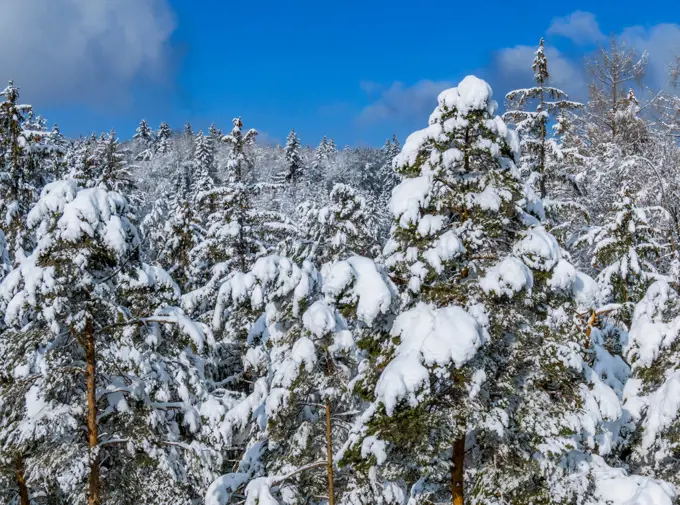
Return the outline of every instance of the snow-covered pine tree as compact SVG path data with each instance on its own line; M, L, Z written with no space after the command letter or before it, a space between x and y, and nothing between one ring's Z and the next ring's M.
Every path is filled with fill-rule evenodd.
M374 257L378 251L377 224L364 198L357 190L346 184L336 184L332 189L329 196L329 203L321 208L312 207L305 212L302 225L303 235L296 247L295 255L311 261L318 266L328 262L334 262L355 255Z
M166 271L140 262L138 233L127 217L129 211L124 196L101 187L82 189L73 181L58 181L47 186L27 219L39 238L35 251L4 279L0 287L0 310L9 329L0 335L4 371L13 370L2 387L2 454L29 453L25 462L28 487L58 491L64 504L128 504L131 497L142 502L190 504L214 477L222 462L219 452L200 441L214 429L207 426L215 400L205 385L206 352L212 341L209 333L171 306L179 302L179 290ZM8 406L19 416L5 411Z
M387 331L377 332L361 342L368 355L358 389L371 404L358 421L343 454L343 463L368 474L362 492L373 496L371 503L396 503L408 496L418 504L450 500L456 505L463 505L466 490L472 503L490 503L502 496L506 502L551 500L556 503L585 498L589 471L572 480L564 458L573 458L589 469L583 435L602 413L585 409L611 394L617 406L615 393L598 382L581 356L585 335L572 319L576 310L572 290L582 282L555 240L525 209L521 183L515 164L518 140L497 115L489 84L469 75L457 87L441 93L427 128L411 134L394 164L404 179L393 192L391 207L395 220L390 239L383 252L402 295L403 310ZM601 388L590 394L590 381Z
M248 499L274 499L283 504L299 503L300 499L317 496L331 503L342 503L349 476L336 469L332 457L346 440L348 419L359 405L351 393L351 379L355 373L356 359L353 331L356 325L370 326L390 311L394 294L390 283L371 259L356 256L329 266L323 279L308 261L300 268L286 258L272 256L259 259L249 274L236 273L223 285L215 313L214 330L230 327L234 338L247 339L247 350L244 354L244 377L254 384L240 405L225 416L224 430L231 437L249 423L250 447L260 446L256 465L252 460L237 473L225 475L214 483L205 499L208 505L222 505L243 488ZM341 313L355 320L351 328Z

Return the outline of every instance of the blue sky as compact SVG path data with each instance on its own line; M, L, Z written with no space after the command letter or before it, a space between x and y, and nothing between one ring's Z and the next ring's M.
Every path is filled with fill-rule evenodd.
M401 137L425 125L438 93L472 72L490 81L499 100L511 88L530 84L532 53L541 36L546 36L550 66L555 82L576 98L585 98L585 81L582 69L583 56L612 34L626 38L637 48L650 51L650 83L663 83L665 66L674 54L680 54L680 26L669 22L680 19L680 2L654 2L652 9L641 9L639 2L576 2L543 6L530 11L531 4L504 1L470 2L345 1L336 3L301 0L290 2L230 2L214 0L23 0L0 0L4 14L0 21L0 43L13 49L0 56L0 79L14 78L22 90L23 99L70 135L115 128L122 138L129 137L142 117L155 127L164 119L177 129L190 120L196 129L205 128L212 122L228 130L233 116L242 115L246 126L263 131L263 139L280 140L294 127L304 143L316 144L324 134L335 138L338 144L381 144L393 131Z

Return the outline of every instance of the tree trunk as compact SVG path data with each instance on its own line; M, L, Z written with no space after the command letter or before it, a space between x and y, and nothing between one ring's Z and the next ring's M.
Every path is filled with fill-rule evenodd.
M451 483L452 501L452 505L464 505L464 470L465 448L465 432L459 438L455 440L452 453Z
M100 505L100 460L98 444L98 430L96 396L96 364L95 339L92 321L87 321L85 332L86 372L87 382L87 411L88 441L90 465L88 500L88 505Z
M326 427L327 449L327 465L328 487L328 505L335 505L334 486L333 461L332 436L331 413L331 408L330 401L326 399L325 413L326 411Z
M22 455L17 455L15 461L15 468L17 484L19 491L19 501L20 505L30 505L29 494L25 478L25 473L24 460Z

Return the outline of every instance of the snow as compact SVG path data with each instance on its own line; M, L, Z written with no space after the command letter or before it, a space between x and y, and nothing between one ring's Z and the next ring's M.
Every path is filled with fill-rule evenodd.
M626 356L633 365L633 369L652 365L663 349L669 348L676 340L680 332L680 315L668 322L663 322L663 314L672 292L671 288L665 280L659 280L649 287L644 297L636 306L626 348Z
M480 279L479 283L484 292L488 294L492 293L498 296L505 296L512 297L517 293L524 289L530 291L533 286L533 275L531 271L523 262L516 258L512 257L508 257L496 265L489 269L484 277Z
M128 205L124 197L117 193L107 191L101 188L87 188L79 191L73 200L65 204L61 216L57 222L58 237L64 240L75 243L88 238L98 238L121 258L129 252L131 243L130 236L135 234L133 227L124 215ZM132 245L136 245L136 237Z
M432 183L432 175L423 175L418 177L410 178L405 179L393 189L390 204L390 210L393 216L399 220L400 226L406 228L411 224L419 223L420 211L428 205L429 199L429 194Z
M406 400L410 407L416 407L423 398L423 388L429 383L429 372L422 364L422 358L414 353L405 355L396 355L383 371L377 384L375 390L377 400L384 405L387 415L391 416L400 400Z
M441 124L432 124L421 130L415 131L408 136L400 153L393 159L393 167L403 166L407 165L411 166L415 164L418 156L426 143L433 141L439 140L443 133ZM393 199L396 196L393 190Z
M388 313L392 303L394 294L390 281L381 273L375 262L371 259L359 256L352 256L346 260L337 262L329 267L323 274L323 291L327 299L341 303L356 304L356 315L359 320L370 326L379 315Z
M542 226L536 226L529 229L521 240L514 245L513 250L514 255L521 259L524 263L532 269L546 272L552 270L561 259L562 255L560 246L554 236L546 231Z
M600 456L593 455L590 469L594 477L595 483L595 497L602 503L607 503L613 505L673 505L676 494L672 486L665 482L647 477L635 475L628 475L623 469L609 467Z
M643 422L642 449L648 449L652 447L661 433L673 424L680 415L680 371L676 371L666 378L663 384L646 398L647 410Z
M222 330L226 308L230 306L249 302L253 308L261 308L267 301L293 293L293 313L297 314L301 303L308 295L317 273L309 263L303 264L302 268L286 257L277 255L271 255L257 259L252 268L249 272L234 272L229 275L226 281L220 285L212 321L212 326L215 331Z
M378 439L374 436L368 436L362 442L361 457L365 459L371 456L375 456L377 465L382 465L387 460L386 447L386 443Z
M423 252L423 258L434 268L436 272L441 273L443 269L443 262L449 261L459 256L464 255L466 251L464 246L457 234L454 231L450 230L443 234L434 242L433 247L428 249Z
M494 212L498 212L500 209L504 201L508 201L512 198L512 194L507 191L498 191L494 186L490 184L480 193L471 193L467 195L468 205L471 206L477 206L483 210Z
M303 315L303 326L316 337L322 337L336 329L336 320L334 312L322 301L315 301Z
M307 372L311 372L317 360L316 349L314 344L308 337L300 337L293 345L289 355L281 364L276 367L272 381L272 386L277 387L290 388L299 374L300 368L304 367Z
M435 235L443 227L445 220L443 216L427 214L422 216L418 222L417 230L419 235L423 237L431 235Z
M580 307L592 307L598 304L600 297L600 288L597 282L593 278L582 272L577 271L574 281L571 288L575 301Z
M474 110L485 111L492 115L497 108L497 104L492 98L492 90L488 83L472 75L468 75L459 83L457 87L448 89L441 92L438 97L439 106L446 109L456 109L463 117Z
M384 404L388 415L392 414L399 400L404 398L413 406L417 405L419 398L419 390L429 382L429 372L426 367L445 367L451 364L459 368L473 358L478 350L488 339L487 331L474 317L460 307L454 306L439 308L420 302L414 308L400 314L396 319L390 335L401 338L394 357L382 373L375 390L378 400Z

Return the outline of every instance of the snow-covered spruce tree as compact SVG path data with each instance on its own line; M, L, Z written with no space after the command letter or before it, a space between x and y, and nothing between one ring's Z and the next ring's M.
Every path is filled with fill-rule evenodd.
M153 155L154 133L146 121L147 120L142 119L133 136L133 141L135 142L137 150L136 159L145 161L151 159Z
M336 184L330 192L328 204L320 208L313 207L305 212L302 225L303 235L296 245L295 255L311 261L317 265L340 260L353 255L358 255L371 257L376 255L378 248L377 225L367 205L366 200L356 189L344 184Z
M159 127L157 135L157 139L156 152L162 155L167 154L170 148L169 145L169 141L172 136L172 130L167 122L162 122Z
M12 270L12 263L10 259L10 255L7 242L3 231L0 228L0 282L4 278L7 273Z
M301 180L303 169L303 163L301 155L301 145L296 133L292 129L287 138L286 144L284 148L286 164L286 170L283 172L277 175L277 179L290 183L294 186Z
M29 129L28 117L32 111L31 106L19 103L19 89L11 82L0 94L3 100L0 104L0 228L4 233L10 260L15 266L29 253L33 246L33 239L27 232L25 224L26 216L38 193L46 175L42 173L44 168L33 151L36 144L46 133Z
M193 138L194 136L192 125L188 122L186 122L183 131L183 135L190 138Z
M184 297L186 309L193 314L202 315L213 309L218 288L231 270L248 271L256 259L276 250L286 234L295 231L289 219L277 212L256 209L251 200L261 189L260 184L249 184L245 182L244 171L252 165L246 149L255 141L256 130L249 130L244 136L241 118L235 118L233 131L222 139L231 147L228 156L226 170L226 179L222 185L196 194L196 202L201 209L209 209L209 215L201 221L205 232L204 239L192 252L191 274L196 284L193 292Z
M201 243L201 228L198 214L196 210L196 200L192 191L192 178L187 168L175 175L175 180L173 197L169 207L169 214L163 230L163 246L159 253L157 260L172 276L184 292L194 287L194 280L191 273L192 251Z
M357 389L371 404L354 426L351 442L345 447L342 461L365 476L363 493L373 497L365 503L399 503L409 495L415 504L451 500L456 505L463 505L465 489L471 503L499 503L583 500L589 488L587 471L570 481L571 461L590 469L586 454L588 429L598 431L598 401L616 395L593 374L581 355L585 340L582 330L574 324L575 305L571 298L578 276L555 240L523 207L522 187L514 162L518 147L516 137L497 115L489 84L469 75L457 87L441 93L427 128L410 135L394 165L405 179L395 188L390 206L396 220L383 254L402 293L403 309L388 333L379 331L361 342L369 357ZM602 387L591 393L589 386L591 381Z
M220 129L217 128L214 123L212 123L209 128L208 137L213 147L216 147L221 140L223 136L223 134Z
M381 195L385 195L386 199L385 204L389 203L389 197L393 188L397 185L400 180L398 175L393 166L393 160L401 152L401 144L394 134L392 138L387 140L382 148L383 162L378 171L378 178L382 186Z
M214 177L216 171L215 168L214 151L210 139L205 137L202 131L200 131L196 137L195 142L194 158L193 156L194 165L192 181L193 183L192 190L195 196L203 191L207 191L214 188L215 184Z
M127 217L129 211L124 196L100 187L79 189L75 181L59 181L47 185L27 221L36 231L38 241L34 252L0 283L0 307L7 327L0 339L4 375L1 430L3 455L24 453L28 487L58 491L65 504L128 504L131 498L146 503L192 503L221 466L220 454L201 442L204 427L200 413L206 414L213 399L204 387L205 358L211 335L171 306L179 301L179 290L166 271L140 262L138 233ZM14 409L14 416L3 409L8 406Z
M159 140L164 138L166 140L171 138L172 136L172 131L168 123L166 122L161 122L161 123L158 130L157 137Z
M602 226L594 227L583 239L592 245L592 266L598 273L597 280L601 287L606 298L610 302L624 305L622 312L625 323L630 323L634 304L640 300L649 286L659 275L655 266L663 247L658 241L661 232L653 226L648 213L659 209L647 209L639 207L630 191L625 187L619 191L618 198Z
M154 134L152 129L148 124L146 120L142 119L133 136L134 140L147 147L154 139Z
M550 77L543 39L541 39L532 64L534 73L535 87L510 91L506 96L508 110L503 116L504 120L514 126L520 141L520 160L518 168L523 176L535 190L545 205L553 223L563 221L573 222L576 217L572 211L560 216L566 209L575 209L582 214L584 208L573 201L569 194L573 194L572 185L569 181L569 174L565 172L562 162L564 158L559 135L563 134L567 123L561 123L561 128L555 131L555 135L550 135L549 125L566 114L582 109L582 104L568 100L567 94L560 89L549 85ZM530 106L535 106L535 110L528 110ZM537 209L542 213L544 209Z
M97 144L97 140L90 137L84 138L81 137L72 143L65 156L67 165L67 176L64 178L76 180L82 188L95 186L98 177L98 167L92 154L93 154Z
M311 169L311 177L314 182L319 182L325 180L324 173L328 170L328 165L332 163L337 153L337 149L333 139L329 139L325 136L324 136L317 147L314 151L314 157Z
M135 187L124 155L121 151L119 141L114 131L112 131L107 135L102 134L102 138L98 142L91 156L91 162L95 167L97 177L95 181L96 185L110 191L125 193Z

